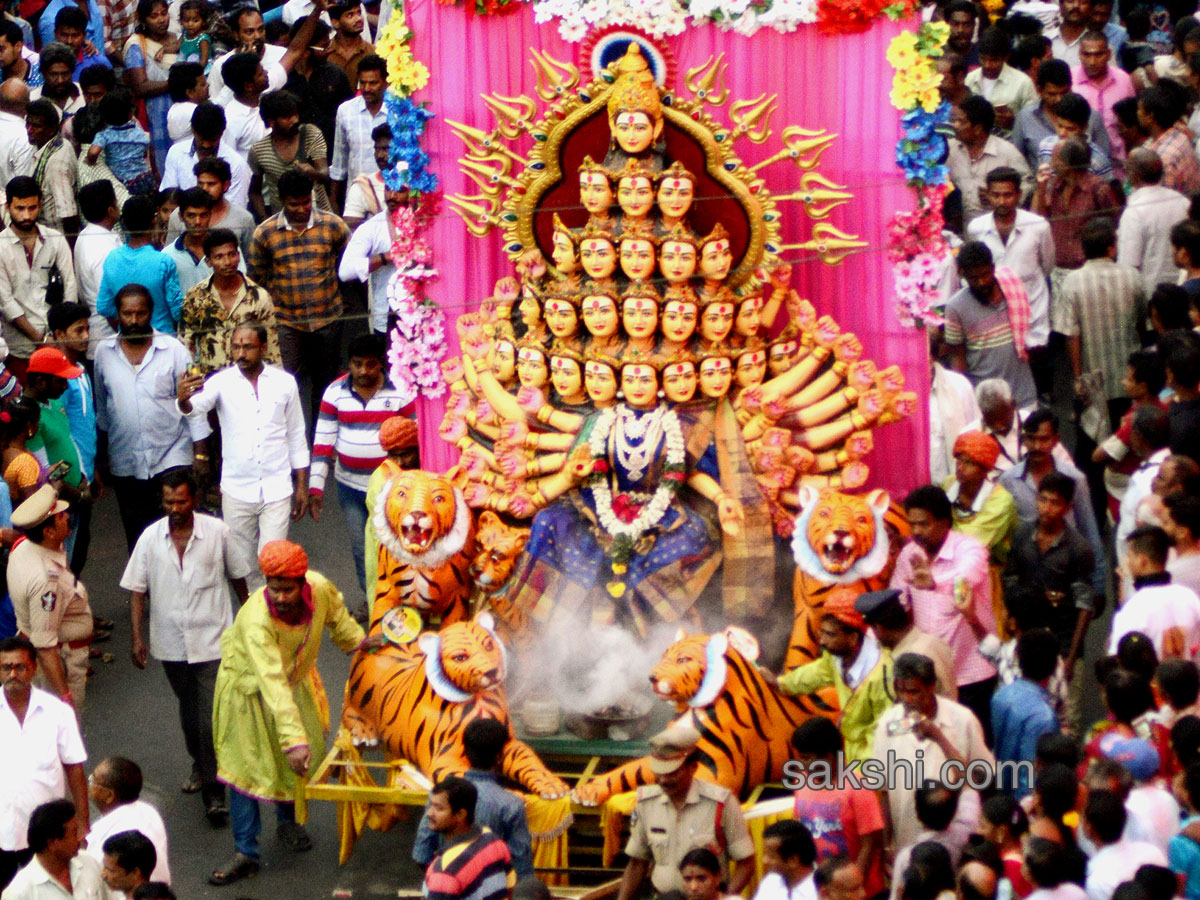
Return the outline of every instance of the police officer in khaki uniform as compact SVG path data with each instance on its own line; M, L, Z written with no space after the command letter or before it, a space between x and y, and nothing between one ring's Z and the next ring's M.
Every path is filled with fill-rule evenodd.
M52 486L46 484L14 510L11 523L25 535L12 550L8 562L7 579L19 632L33 643L38 652L38 675L42 685L81 711L84 701L89 648L93 638L93 620L86 589L72 574L63 546L70 533L68 504L60 499Z
M702 847L712 850L725 865L731 858L737 863L728 884L727 894L739 894L748 883L753 869L753 844L737 797L724 787L695 779L699 761L696 749L701 735L692 727L675 725L652 737L649 767L656 777L656 784L639 788L626 853L629 859L623 875L617 900L634 900L649 869L653 866L651 880L655 894L684 889L678 865L691 849Z

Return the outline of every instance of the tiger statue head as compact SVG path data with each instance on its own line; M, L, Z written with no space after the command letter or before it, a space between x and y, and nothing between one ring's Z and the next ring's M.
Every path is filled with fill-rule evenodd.
M527 541L531 529L510 526L504 523L496 513L486 509L478 516L476 539L479 550L471 562L470 575L485 593L497 591L505 586Z
M463 489L467 483L466 469L456 466L442 476L420 470L403 470L386 483L375 506L373 524L381 544L401 563L427 568L437 567L462 550L471 533L472 517L464 498Z
M888 493L878 489L864 495L845 494L832 489L817 490L810 486L801 487L799 500L800 512L792 538L792 550L797 566L806 574L825 583L848 584L880 574L888 560L888 548L884 520L889 504Z
M737 651L751 664L758 656L757 641L741 628L731 627L716 635L686 635L681 629L649 675L652 688L659 698L675 704L680 712L689 707L702 707L711 704L724 687L727 673L726 653L732 649Z
M418 645L425 657L425 673L431 687L443 699L453 702L463 702L475 695L501 687L506 677L507 664L505 649L496 635L492 615L483 612L475 620L457 622L446 626L437 632L423 632L418 639Z

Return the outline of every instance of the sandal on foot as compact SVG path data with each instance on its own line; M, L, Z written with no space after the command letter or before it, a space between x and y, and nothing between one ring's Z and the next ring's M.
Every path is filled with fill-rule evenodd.
M313 845L310 837L304 826L294 822L280 822L277 827L277 837L286 847L294 852L302 852L311 850Z
M205 815L210 824L215 827L222 827L226 824L229 813L229 806L223 798L215 798L206 802Z
M253 877L258 873L260 866L258 862L239 853L234 858L231 863L221 869L214 870L209 877L209 882L214 885L223 886L245 878Z
M181 792L185 794L194 794L201 790L203 783L199 773L194 770L181 785Z

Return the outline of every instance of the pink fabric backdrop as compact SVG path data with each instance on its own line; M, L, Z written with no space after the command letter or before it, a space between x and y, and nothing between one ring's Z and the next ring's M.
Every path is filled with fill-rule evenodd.
M854 193L854 200L834 211L828 221L870 244L834 268L813 260L801 262L799 250L784 255L795 263L793 281L799 293L860 338L867 356L881 367L897 363L922 401L914 418L876 432L876 449L867 460L872 470L870 484L901 494L926 479L928 452L928 368L924 335L899 326L893 310L890 269L885 252L885 224L895 210L912 208L912 198L893 159L899 117L888 101L892 71L884 56L888 42L903 26L884 21L864 35L825 37L810 25L788 36L764 29L751 39L706 26L666 40L676 59L676 84L681 89L683 73L719 52L726 53L731 99L752 99L766 92L779 94L778 109L771 123L775 135L762 146L739 142L739 156L751 163L779 150L778 134L785 125L822 128L839 136L823 157L818 171ZM424 143L446 193L477 193L476 186L460 173L456 162L465 148L444 123L447 118L490 131L494 122L479 97L485 93L534 95L535 79L528 50L535 47L584 68L576 46L562 41L553 24L535 25L530 7L496 19L468 15L462 7L442 6L431 0L415 0L407 5L416 56L433 72L430 86L417 97L429 101L435 114ZM430 292L450 319L491 292L495 279L512 273L496 232L487 241L470 237L459 217L446 207L431 234L440 276ZM421 415L421 452L426 469L441 470L454 462L456 452L437 437L441 406L426 403ZM807 240L811 224L797 203L782 204L785 243ZM769 189L779 194L797 187L801 171L783 161L764 170Z

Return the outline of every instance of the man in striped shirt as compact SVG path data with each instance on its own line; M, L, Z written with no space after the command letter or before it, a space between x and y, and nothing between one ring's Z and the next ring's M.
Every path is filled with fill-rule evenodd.
M461 777L449 776L438 783L432 790L426 815L430 827L442 837L447 846L431 863L425 873L424 894L428 900L503 900L511 896L516 879L506 843L485 827L481 828L473 824L477 794L476 787L469 781Z
M364 530L368 515L366 500L367 485L371 475L387 455L380 445L379 432L384 421L402 412L415 398L415 390L395 387L385 375L386 339L382 334L368 333L354 338L349 344L349 372L328 385L320 403L314 439L309 508L314 519L318 521L322 510L324 487L333 461L339 501L345 517L360 586L365 590Z

